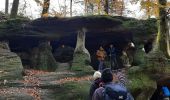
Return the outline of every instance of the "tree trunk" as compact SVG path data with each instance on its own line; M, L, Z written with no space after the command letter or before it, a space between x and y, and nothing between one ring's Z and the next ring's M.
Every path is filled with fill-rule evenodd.
M75 53L78 52L87 54L89 57L90 59L90 54L86 48L85 47L85 36L86 32L85 34L86 30L87 29L82 28L84 29L79 30L77 36L77 41L75 51Z
M41 17L47 17L48 16L48 12L50 3L50 0L44 0L43 8Z
M85 0L85 15L87 15L88 11L88 6L87 8L88 4L88 2L89 1Z
M122 1L121 6L120 15L123 16L123 12L125 8L124 1Z
M108 0L105 0L104 10L107 15L109 13L109 9Z
M70 17L72 17L72 0L70 0Z
M19 2L19 0L14 0L13 3L12 7L11 12L10 18L16 18L18 10Z
M100 11L101 7L100 4L100 0L97 0L97 4L98 8L97 6L98 10L98 14L100 15Z
M5 3L5 13L7 16L8 13L9 1L10 0L6 0Z
M170 55L170 15L167 16L167 22L166 20L167 24L167 36L166 40L167 46L167 52L169 57Z
M94 12L94 7L93 3L88 4L90 5L91 12L92 16Z
M162 6L159 6L159 12L158 27L158 33L156 42L157 46L157 48L163 52L166 57L170 57L168 55L166 41L167 37L166 39L167 34L165 33L167 33L166 30L166 11L164 7L166 6L167 0L159 0L159 4Z
M149 19L151 14L150 10L152 10L148 7L147 6L147 11L148 19ZM148 0L146 0L150 3L152 1Z

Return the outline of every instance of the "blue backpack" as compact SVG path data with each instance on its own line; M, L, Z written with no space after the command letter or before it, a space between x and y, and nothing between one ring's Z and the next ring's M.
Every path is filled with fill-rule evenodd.
M127 98L127 90L123 87L119 85L115 84L117 85L112 84L114 85L111 84L110 85L106 85L104 86L103 95L103 100L126 100Z
M162 87L163 95L169 97L170 96L170 92L167 86L164 86Z

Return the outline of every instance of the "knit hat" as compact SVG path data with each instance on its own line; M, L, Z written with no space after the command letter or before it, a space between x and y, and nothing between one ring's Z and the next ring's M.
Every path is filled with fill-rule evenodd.
M112 82L113 78L112 71L110 68L107 68L103 70L101 78L104 83Z
M98 71L96 71L93 76L94 79L101 78L101 73Z

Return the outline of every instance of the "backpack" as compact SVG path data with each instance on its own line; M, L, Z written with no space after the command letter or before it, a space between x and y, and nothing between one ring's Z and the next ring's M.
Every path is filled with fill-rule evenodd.
M163 95L169 97L170 96L170 92L167 86L164 86L162 87Z
M114 86L110 85L106 85L104 86L103 95L103 100L126 100L127 98L127 91L128 90L124 89L124 87L118 86L117 84L118 88L113 85Z

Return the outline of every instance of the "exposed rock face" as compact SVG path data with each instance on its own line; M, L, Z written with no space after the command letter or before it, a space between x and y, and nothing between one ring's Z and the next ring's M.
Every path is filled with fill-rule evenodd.
M0 45L0 76L1 78L5 77L5 78L9 76L9 78L13 78L14 77L16 78L20 76L21 74L21 72L23 68L21 60L19 56L15 53L11 52L7 43L3 42L1 42Z
M128 75L129 79L129 83L128 88L129 88L131 92L134 97L135 100L150 100L150 99L154 93L157 87L156 80L153 80L150 76L146 71L147 70L143 70L143 68L136 66L132 67L129 70L129 75L128 73L129 77Z
M49 43L47 42L44 42L40 43L40 44L38 48L34 48L31 55L31 63L34 68L44 70L54 71L57 67L57 64L55 60L51 51L52 49Z
M88 59L89 59L89 56L87 54L83 53L76 52L78 53L74 53L73 57L73 61L72 64L71 69L77 71L81 71L88 72L93 70L92 66L90 66L90 63Z
M86 32L85 34L85 29L81 29L80 31L79 29L77 36L77 40L76 47L74 53L72 66L72 70L81 70L85 71L85 69L90 69L88 68L86 67L89 66L91 61L90 57L90 53L89 52L85 47L85 38L86 34L85 36ZM81 58L81 60L78 59Z

